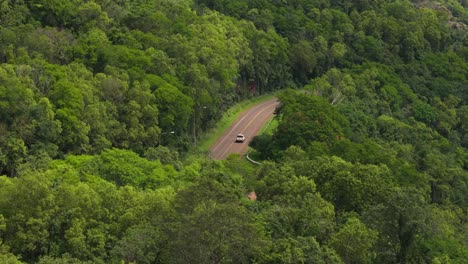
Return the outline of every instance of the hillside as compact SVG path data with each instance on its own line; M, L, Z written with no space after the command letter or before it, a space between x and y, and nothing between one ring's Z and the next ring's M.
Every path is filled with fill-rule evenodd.
M468 257L468 29L468 6L465 0L416 1L272 0L88 0L1 0L0 5L0 176L0 254L0 263L425 263L464 263ZM263 164L257 167L235 156L219 162L191 152L199 137L214 125L229 107L244 99L276 91L281 104L277 111L278 126L271 135L257 136L251 144ZM256 201L247 197L254 190Z

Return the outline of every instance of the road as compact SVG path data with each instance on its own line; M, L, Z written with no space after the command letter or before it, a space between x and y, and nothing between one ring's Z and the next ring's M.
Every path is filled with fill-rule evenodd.
M276 107L279 103L276 98L274 98L256 105L242 113L238 118L216 142L211 146L210 150L211 158L220 160L224 159L231 154L234 153L244 154L247 150L249 143L273 114ZM245 142L241 143L235 143L236 135L240 133L244 134L246 138Z

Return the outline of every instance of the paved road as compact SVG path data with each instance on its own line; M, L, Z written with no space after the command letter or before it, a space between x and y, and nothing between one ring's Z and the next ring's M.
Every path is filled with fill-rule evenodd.
M224 135L221 136L210 148L211 157L214 159L225 159L230 153L237 153L244 154L246 151L249 143L273 114L276 107L279 103L276 98L275 98L256 105L242 113L239 117L229 128ZM235 143L236 135L240 133L244 134L246 138L245 142L241 143Z

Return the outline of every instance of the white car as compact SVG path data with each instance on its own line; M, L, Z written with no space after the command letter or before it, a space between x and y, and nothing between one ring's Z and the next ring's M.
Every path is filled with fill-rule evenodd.
M236 142L241 142L241 143L245 141L245 136L242 134L237 134L236 138Z

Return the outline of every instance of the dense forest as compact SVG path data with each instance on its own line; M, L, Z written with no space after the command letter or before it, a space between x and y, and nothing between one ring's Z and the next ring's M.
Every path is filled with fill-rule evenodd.
M0 263L76 264L80 263L467 263L468 247L468 1L462 0L139 0L0 0L0 176L0 254ZM281 103L275 113L278 124L273 133L256 136L251 145L263 163L258 167L234 156L220 162L194 151L201 134L213 127L227 109L240 100L275 91ZM253 190L257 199L248 199Z

